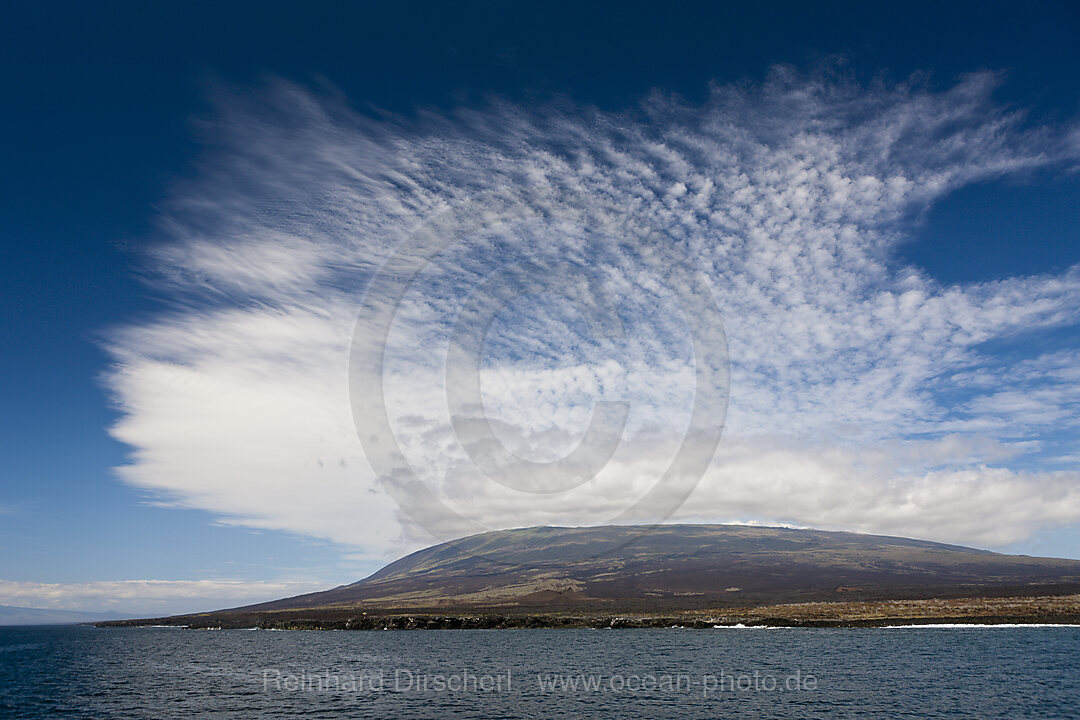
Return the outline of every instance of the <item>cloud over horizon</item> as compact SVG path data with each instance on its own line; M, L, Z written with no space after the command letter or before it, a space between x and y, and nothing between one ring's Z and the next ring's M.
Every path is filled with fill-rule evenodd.
M321 583L296 581L248 581L221 579L198 580L129 580L58 583L0 580L0 605L55 610L76 610L98 613L118 612L147 617L213 610L240 604L253 604L326 588Z
M370 118L296 85L277 81L255 94L222 94L219 115L204 126L208 148L200 172L177 187L161 218L163 240L150 252L149 276L170 309L112 332L107 343L115 363L105 380L122 414L111 433L133 449L119 476L160 501L213 512L225 522L324 538L376 560L472 529L637 520L751 521L886 533L999 548L1049 526L1080 522L1080 472L1053 459L1068 456L1080 419L1080 346L1028 351L1020 361L1005 360L986 345L1080 323L1080 270L949 286L896 258L927 209L952 191L973 183L1061 168L1079 156L1076 130L1031 128L1022 114L995 104L996 74L974 73L943 92L912 84L869 86L777 68L764 84L716 87L700 107L657 94L627 112L607 112L562 101L528 109L499 101L446 114ZM660 492L652 504L622 513L654 487L691 426L699 309L712 301L723 317L727 364L713 378L726 400L723 441L690 497L671 515ZM349 363L356 331L359 344L385 344L387 417L412 472L454 515L427 518L402 510L375 476L354 425ZM491 479L508 456L545 463L573 451L599 401L629 404L622 443L595 477L567 490L542 472L517 484ZM446 357L461 335L483 338L477 368L482 402L448 407ZM403 250L422 272L400 298L380 294L380 279L397 273ZM397 312L386 338L364 335L365 310ZM490 287L504 293L489 316L476 309ZM690 273L701 273L708 291L690 287Z

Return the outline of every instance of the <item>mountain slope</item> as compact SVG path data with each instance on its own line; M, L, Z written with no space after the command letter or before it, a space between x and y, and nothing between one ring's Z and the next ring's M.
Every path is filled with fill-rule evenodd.
M1076 592L1080 587L1080 561L1008 555L921 540L840 532L724 525L666 525L575 528L541 527L485 533L430 547L398 560L362 581L322 592L236 609L247 612L311 609L376 611L405 610L457 611L486 609L671 610L830 599L836 600L1005 595Z

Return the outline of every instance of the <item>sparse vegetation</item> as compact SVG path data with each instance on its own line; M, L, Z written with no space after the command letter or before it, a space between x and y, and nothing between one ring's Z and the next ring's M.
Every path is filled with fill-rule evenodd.
M864 625L910 622L1080 622L1080 561L1008 555L912 539L796 529L711 525L651 527L535 528L487 533L428 548L401 559L361 582L327 591L220 612L114 624L172 624L206 627L340 628L347 629L486 627L651 627L678 625L709 627L715 624Z

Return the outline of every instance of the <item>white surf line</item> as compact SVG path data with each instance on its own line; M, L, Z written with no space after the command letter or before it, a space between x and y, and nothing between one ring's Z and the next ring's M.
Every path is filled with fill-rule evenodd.
M939 623L937 624L909 624L880 626L880 629L952 629L977 628L1080 628L1080 624L1058 623Z

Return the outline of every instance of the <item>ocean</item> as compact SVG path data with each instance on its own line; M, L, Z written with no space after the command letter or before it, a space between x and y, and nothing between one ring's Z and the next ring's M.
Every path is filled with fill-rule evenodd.
M1080 718L1080 627L919 627L860 629L753 628L610 630L284 631L49 626L0 628L0 717L7 718L278 718L495 718L890 718Z

